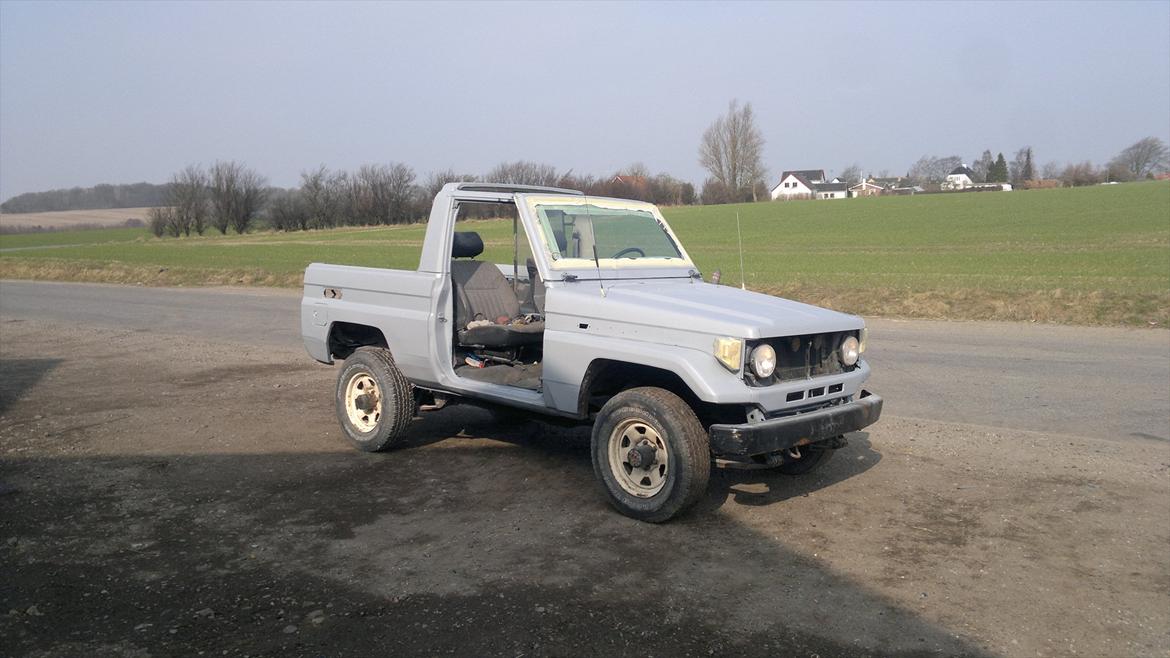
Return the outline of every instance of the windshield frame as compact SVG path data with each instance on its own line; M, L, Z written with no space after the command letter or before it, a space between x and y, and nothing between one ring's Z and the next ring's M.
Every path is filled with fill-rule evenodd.
M538 239L532 242L539 244L549 270L561 272L579 270L622 270L671 269L692 270L696 267L685 248L659 210L654 204L638 201L605 197L533 194L517 195L522 214L526 214L532 229ZM681 256L676 258L659 257L623 258L599 257L596 261L591 257L572 258L561 256L540 218L538 207L542 205L592 205L608 210L648 212L673 243Z

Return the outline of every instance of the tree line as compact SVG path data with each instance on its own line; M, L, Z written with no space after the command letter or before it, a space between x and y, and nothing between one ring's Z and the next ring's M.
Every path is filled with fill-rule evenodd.
M26 193L15 196L0 204L0 211L7 213L50 212L84 209L106 209L148 207L162 203L168 192L167 186L143 182L131 184L101 184L86 188L80 187Z
M1170 168L1170 149L1158 137L1146 137L1125 148L1104 165L1098 166L1089 161L1064 164L1053 161L1038 166L1032 146L1025 146L1016 151L1012 159L1008 161L1002 152L993 157L990 149L983 151L982 155L970 165L975 183L1009 183L1018 188L1041 186L1040 182L1058 182L1064 186L1080 186L1111 182L1128 182L1150 178ZM964 162L959 156L939 156L925 155L911 166L906 175L907 182L925 185L933 185L942 182L948 174ZM840 177L844 180L852 182L860 177L860 166L850 164Z
M194 164L173 175L160 205L151 209L148 223L155 236L201 235L210 230L244 233L261 223L275 230L293 231L355 225L387 225L419 222L426 218L435 195L449 182L483 182L560 187L580 190L591 195L638 199L662 205L683 205L697 202L693 185L664 173L653 174L638 162L612 175L602 178L559 171L554 165L521 160L501 163L484 174L461 174L451 170L433 172L420 180L413 168L403 163L365 164L353 171L332 170L325 166L301 172L300 186L292 189L270 188L263 176L240 162L217 162L208 169Z

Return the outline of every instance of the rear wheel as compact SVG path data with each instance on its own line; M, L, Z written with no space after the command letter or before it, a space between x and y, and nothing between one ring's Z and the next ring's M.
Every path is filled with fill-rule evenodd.
M696 503L705 493L710 474L710 453L708 436L690 406L675 394L659 388L644 387L627 390L611 398L598 414L592 433L591 448L595 473L613 506L627 516L648 522L664 522Z
M338 379L336 393L336 412L344 434L354 446L361 450L371 452L388 450L402 436L415 413L417 404L411 384L398 369L387 349L363 347L355 351L343 364Z

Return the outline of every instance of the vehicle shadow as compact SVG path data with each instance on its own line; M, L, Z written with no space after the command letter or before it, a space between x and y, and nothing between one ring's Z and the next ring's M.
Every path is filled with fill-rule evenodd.
M0 598L0 632L12 654L90 653L115 645L120 653L239 653L269 655L655 655L986 656L983 649L827 565L721 512L698 513L658 526L621 517L602 502L580 443L541 444L519 436L498 448L456 440L381 454L339 452L67 457L12 460L0 466L0 475L19 484L18 495L0 497L0 568L6 575Z
M786 475L775 469L742 470L729 467L713 467L707 496L695 509L694 514L715 512L730 500L744 506L766 506L827 488L868 471L881 461L882 455L873 449L869 433L864 431L847 434L848 445L834 452L831 459L817 470L800 476ZM440 411L426 413L416 420L405 445L416 448L455 438L475 438L501 441L553 454L578 455L591 468L589 450L591 430L589 426L562 427L537 421L501 423L489 411L468 405L457 405Z
M37 455L0 462L0 479L16 485L16 494L0 497L0 571L6 574L0 597L0 628L8 653L93 653L116 646L118 653L238 653L272 655L659 655L984 656L983 648L814 556L778 540L767 518L749 522L723 508L727 502L763 506L830 486L869 469L879 458L861 433L819 473L796 479L773 474L716 472L710 497L695 511L660 526L633 521L610 510L593 476L586 428L563 428L536 423L501 424L489 411L458 405L416 419L403 446L386 453L362 453L348 448L334 425L300 451L159 453L142 444L142 453L79 456L42 446Z
M0 359L0 414L2 414L60 363L62 359L48 358L38 358L36 359Z
M847 435L848 445L834 452L829 461L810 473L799 475L787 475L775 469L743 470L732 468L717 468L713 470L707 498L697 508L704 511L713 511L721 507L730 499L737 504L749 506L766 506L827 488L863 473L876 465L882 458L881 454L873 449L868 432L855 432Z

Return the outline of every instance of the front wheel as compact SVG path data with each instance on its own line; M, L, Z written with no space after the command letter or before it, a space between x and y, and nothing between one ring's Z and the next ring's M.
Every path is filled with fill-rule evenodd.
M415 413L417 404L411 384L398 369L388 350L371 347L361 347L354 352L343 363L338 379L336 393L336 412L344 434L354 446L363 451L374 452L388 450L402 436Z
M609 400L598 414L592 431L591 448L595 473L613 506L628 517L650 522L664 522L696 503L705 493L710 474L709 438L689 404L673 393L660 388L643 387L623 391Z

